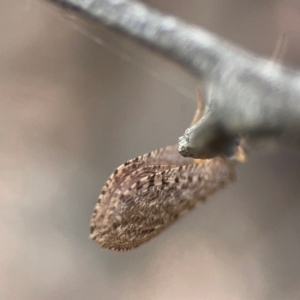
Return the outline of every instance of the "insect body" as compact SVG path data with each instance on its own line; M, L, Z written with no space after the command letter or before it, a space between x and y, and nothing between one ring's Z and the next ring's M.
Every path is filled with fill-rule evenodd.
M234 160L222 157L218 157L211 159L199 159L185 158L178 154L178 145L173 145L162 148L128 161L116 169L110 177L103 188L91 218L91 228L90 237L97 242L104 248L120 251L130 250L142 244L158 234L164 229L170 225L178 218L194 207L198 203L205 200L207 196L222 188L234 180ZM193 123L197 122L202 114L202 102L199 96L198 107ZM240 155L235 160L244 160L242 148L238 145Z

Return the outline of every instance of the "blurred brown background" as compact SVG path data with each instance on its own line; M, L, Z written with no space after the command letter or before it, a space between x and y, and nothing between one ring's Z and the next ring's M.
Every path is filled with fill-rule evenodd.
M197 81L176 66L123 38L87 21L83 21L39 0L0 0L0 162L1 166L0 181L0 299L79 299L104 300L227 299L300 299L300 151L288 149L276 149L272 152L252 151L248 163L238 167L238 182L218 194L155 239L134 251L126 253L115 253L103 250L88 238L90 217L102 186L114 168L128 159L162 146L176 142L191 120L196 105L195 96ZM300 0L181 0L144 1L161 10L202 26L246 48L266 56L272 54L280 32L290 32L287 50L284 57L285 62L296 68L300 66Z

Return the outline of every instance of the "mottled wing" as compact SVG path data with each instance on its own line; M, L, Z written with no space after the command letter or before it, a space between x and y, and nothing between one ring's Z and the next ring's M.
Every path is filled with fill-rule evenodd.
M152 238L175 221L179 217L195 206L199 200L204 200L207 196L223 187L234 179L234 162L219 157L209 160L195 160L182 158L174 149L175 145L157 150L127 162L118 168L110 177L103 189L91 219L91 238L98 242L102 247L113 250L124 251L137 247Z

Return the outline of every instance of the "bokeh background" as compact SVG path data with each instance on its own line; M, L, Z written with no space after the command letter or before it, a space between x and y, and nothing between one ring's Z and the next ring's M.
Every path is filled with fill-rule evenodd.
M215 300L236 299L253 300L300 299L300 150L279 148L267 152L256 148L251 150L248 162L237 167L238 179L236 183L215 195L158 237L132 252L116 253L103 250L88 238L90 217L101 188L112 171L124 161L165 145L175 143L191 121L196 105L195 99L197 80L172 63L99 26L67 13L40 0L0 0L0 238L0 299L10 300L55 299L126 300L211 299ZM296 69L300 65L300 0L281 0L152 0L145 2L161 10L202 26L246 48L265 56L271 56L280 33L288 32L288 43L283 61Z

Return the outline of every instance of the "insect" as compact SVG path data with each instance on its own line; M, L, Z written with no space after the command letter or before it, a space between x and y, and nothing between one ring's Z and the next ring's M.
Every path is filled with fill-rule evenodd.
M177 145L170 145L128 161L117 168L109 178L102 190L92 216L90 226L90 238L96 241L104 248L119 251L126 251L137 247L157 235L177 219L182 216L213 193L234 181L236 160L241 161L246 157L241 146L237 146L237 154L234 160L223 157L218 157L211 159L200 159L184 158L178 153ZM192 123L196 123L202 116L203 101L198 96L198 108Z

